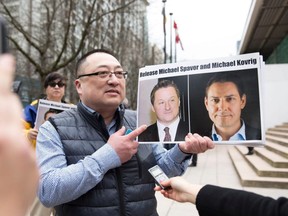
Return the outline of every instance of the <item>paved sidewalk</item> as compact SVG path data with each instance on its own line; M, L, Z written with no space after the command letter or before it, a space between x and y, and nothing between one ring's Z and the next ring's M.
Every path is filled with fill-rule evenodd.
M288 197L288 189L266 188L244 187L241 186L238 176L234 168L231 160L228 153L228 149L233 147L229 146L216 146L216 148L214 149L198 155L198 160L197 167L189 167L184 175L185 179L186 179L192 183L199 184L212 184L236 189L240 189L249 191L257 193L265 196L269 196L275 198L282 196ZM189 203L180 203L164 198L161 194L157 192L156 195L158 202L158 210L159 216L199 216L199 215L195 206Z

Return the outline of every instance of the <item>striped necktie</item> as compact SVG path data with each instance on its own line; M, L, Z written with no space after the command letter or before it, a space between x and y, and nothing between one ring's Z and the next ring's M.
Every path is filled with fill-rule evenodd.
M169 132L169 127L165 127L164 129L165 133L165 136L163 141L171 141L171 136Z

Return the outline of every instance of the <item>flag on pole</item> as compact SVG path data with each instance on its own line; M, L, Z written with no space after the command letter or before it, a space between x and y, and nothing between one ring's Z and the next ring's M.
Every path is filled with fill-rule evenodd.
M175 40L176 44L179 43L180 43L181 49L184 50L180 37L178 31L178 27L175 21L174 22L175 36Z

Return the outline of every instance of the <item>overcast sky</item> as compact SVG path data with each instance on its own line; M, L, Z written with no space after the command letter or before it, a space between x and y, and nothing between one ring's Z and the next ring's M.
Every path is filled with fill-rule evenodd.
M204 59L231 56L232 55L236 55L236 42L241 39L252 0L166 0L166 30L167 34L166 39L167 53L170 54L170 17L169 13L173 13L172 18L173 22L175 20L178 26L178 31L184 48L183 52L179 44L177 46L177 57L178 61L197 59ZM149 0L148 13L149 35L151 42L159 45L162 49L164 45L163 22L162 12L163 4L162 0ZM173 40L174 41L175 37L173 28ZM174 46L173 48L173 56L174 54Z

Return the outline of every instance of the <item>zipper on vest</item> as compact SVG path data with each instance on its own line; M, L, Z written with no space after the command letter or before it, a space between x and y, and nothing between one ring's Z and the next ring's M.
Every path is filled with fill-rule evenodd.
M140 158L137 152L136 155L137 161L139 173L137 174L139 174L139 178L142 179L142 168Z
M122 174L120 168L121 170L121 167L119 168L120 167L116 168L116 171L117 181L119 193L118 192L119 196L120 210L120 216L125 216L126 209L125 207L124 196L123 189Z

